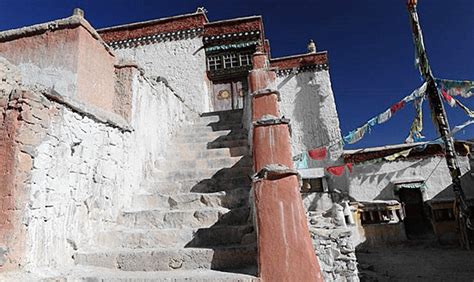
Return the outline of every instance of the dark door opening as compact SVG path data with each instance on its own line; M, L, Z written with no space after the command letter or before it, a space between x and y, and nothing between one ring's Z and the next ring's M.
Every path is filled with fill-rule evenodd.
M419 189L407 189L405 188L398 191L400 200L403 205L405 213L404 225L408 239L415 240L421 240L432 239L434 238L434 234L431 223L425 211L424 206L421 190Z

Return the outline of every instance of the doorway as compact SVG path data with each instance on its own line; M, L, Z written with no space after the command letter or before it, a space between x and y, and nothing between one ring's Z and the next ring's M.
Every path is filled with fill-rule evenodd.
M212 102L214 111L222 111L239 109L243 109L244 105L244 98L248 91L247 77L243 77L245 78L223 81L219 81L213 82L212 95Z
M402 203L404 208L405 214L404 224L406 233L408 239L415 240L434 239L434 234L431 223L427 215L428 214L425 210L424 205L421 189L407 188L403 188L398 191L400 200Z

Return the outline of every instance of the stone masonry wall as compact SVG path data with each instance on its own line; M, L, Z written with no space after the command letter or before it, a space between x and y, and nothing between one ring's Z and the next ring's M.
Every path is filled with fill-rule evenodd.
M208 90L206 71L206 63L205 54L201 36L187 39L166 41L152 44L115 50L116 55L126 60L132 60L137 62L145 71L150 77L159 77L163 80L196 111L202 113L210 110L210 104Z
M1 229L0 254L0 266L14 265L31 269L39 267L65 267L73 264L72 255L74 251L98 247L93 244L95 235L114 223L120 210L129 207L131 196L153 171L168 149L170 139L182 125L194 118L194 114L180 101L164 83L157 83L147 79L136 70L130 72L132 91L131 131L99 119L95 115L67 103L48 99L47 90L33 92L8 89L2 85L2 105L9 105L10 111L20 116L18 124L9 123L17 128L11 147L4 140L0 144L1 152L8 151L12 158L1 155L0 162L2 170L8 170L5 160L15 159L16 161L11 185L4 186L1 191L2 211L9 213L1 218L0 224L13 226L11 230ZM4 204L10 199L16 200L12 208ZM2 123L2 131L8 128Z
M321 211L308 211L307 213L309 224L310 235L313 241L313 246L317 255L325 281L359 281L358 275L357 262L353 240L354 233L350 228L337 226L334 222L334 219L330 217L325 217Z
M283 115L291 120L292 138L292 146L293 154L295 155L310 149L331 144L336 144L329 149L329 153L328 163L319 161L317 163L310 160L310 167L322 167L339 158L342 152L342 147L337 143L341 138L339 125L339 121L336 109L334 97L331 86L330 76L328 71L310 71L280 76L277 77L276 85L281 94L281 99L280 108Z

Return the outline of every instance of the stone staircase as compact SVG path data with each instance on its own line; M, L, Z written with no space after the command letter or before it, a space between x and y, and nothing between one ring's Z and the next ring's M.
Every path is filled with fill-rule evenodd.
M123 212L119 219L118 228L99 234L98 239L101 250L80 251L74 255L75 262L79 267L96 269L81 278L88 280L94 278L98 280L133 281L144 279L148 281L259 281L256 277L256 241L254 229L250 219L249 196L251 184L249 176L252 172L252 162L247 145L247 133L242 127L242 110L227 111L203 114L193 125L182 129L172 145L178 149L166 157L167 161L142 188L142 193L133 196L131 209Z

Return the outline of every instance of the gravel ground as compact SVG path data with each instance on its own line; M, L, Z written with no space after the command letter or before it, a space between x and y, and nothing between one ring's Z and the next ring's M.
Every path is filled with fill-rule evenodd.
M370 248L369 250L361 250L357 252L357 256L359 264L360 277L361 281L474 281L474 251L469 251L463 250L456 246L442 246L430 244L414 243L402 246Z

